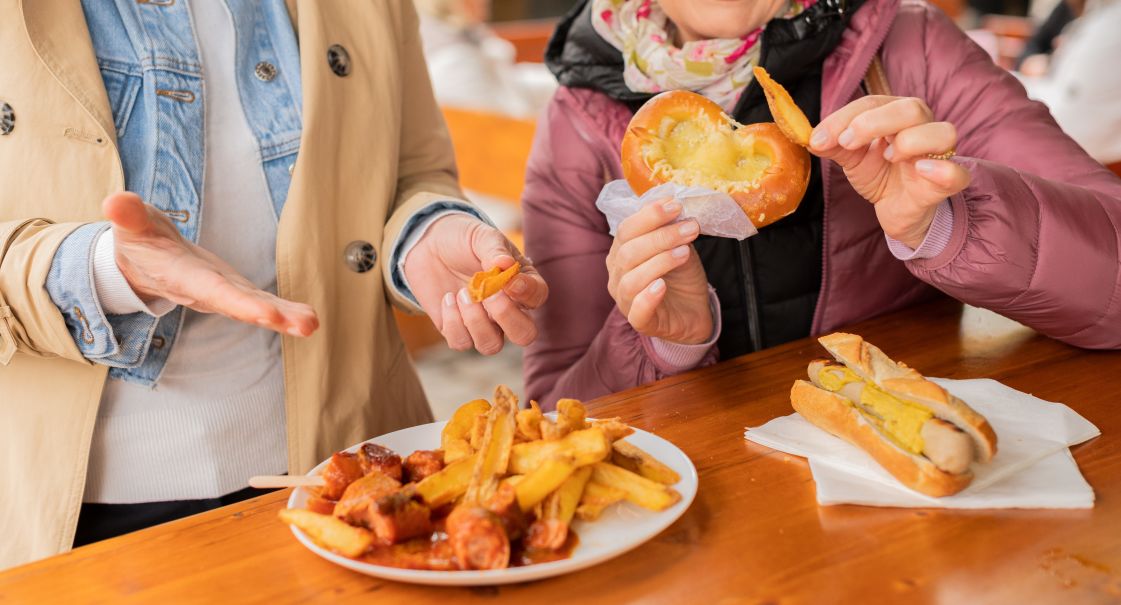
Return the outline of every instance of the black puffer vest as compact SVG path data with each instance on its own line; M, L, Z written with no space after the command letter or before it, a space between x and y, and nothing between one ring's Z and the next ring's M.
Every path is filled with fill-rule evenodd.
M759 234L742 242L731 239L702 236L695 244L710 283L715 288L722 307L723 323L719 347L723 359L808 336L821 284L823 191L819 162L813 160L810 180L805 197L796 212L760 230ZM815 125L819 120L823 61L840 40L850 13L856 10L860 0L822 0L794 19L775 19L768 24L761 41L760 64L790 92L796 103ZM590 20L591 3L586 1L578 4L559 25L546 52L546 63L563 86L595 89L636 109L652 95L630 91L624 83L622 54L596 34ZM741 123L772 121L761 87L753 81L741 98L732 116Z

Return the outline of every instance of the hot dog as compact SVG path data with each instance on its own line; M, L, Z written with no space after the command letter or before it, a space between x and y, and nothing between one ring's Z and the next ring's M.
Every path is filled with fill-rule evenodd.
M814 360L808 367L810 381L796 380L791 392L792 406L806 419L817 426L862 448L899 481L911 489L936 497L951 495L965 489L973 479L972 463L988 463L996 451L996 435L983 416L913 369L892 360L879 349L853 334L836 333L819 338L819 342L836 360Z

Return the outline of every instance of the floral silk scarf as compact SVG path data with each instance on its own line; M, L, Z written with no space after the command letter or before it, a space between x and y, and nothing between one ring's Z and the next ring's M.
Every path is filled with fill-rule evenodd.
M752 69L758 62L760 51L759 41L765 28L761 27L741 38L727 39L709 39L685 43L680 49L673 44L672 25L656 0L593 0L592 21L594 29L603 39L622 52L624 63L624 80L630 91L656 93L668 90L683 89L699 93L719 104L729 113L733 111L742 93L753 78ZM799 14L818 0L791 0L788 10L779 16L786 18Z

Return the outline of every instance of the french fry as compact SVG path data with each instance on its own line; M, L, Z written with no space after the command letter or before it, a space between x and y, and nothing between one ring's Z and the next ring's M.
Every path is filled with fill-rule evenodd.
M609 440L613 443L634 433L634 429L624 423L619 417L594 421L592 425L603 430L607 436Z
M321 514L303 509L281 509L277 515L283 522L298 527L320 546L348 557L356 557L367 551L374 542L374 534L368 530L350 525L334 516Z
M562 437L573 431L587 428L586 421L586 408L580 401L573 399L560 399L557 404L557 416L556 423L561 437Z
M676 490L652 480L612 464L603 462L593 465L593 479L597 482L621 489L625 492L625 499L643 508L656 511L664 510L679 501L681 496Z
M596 521L606 508L624 499L626 492L619 488L599 483L589 478L580 497L576 512L576 517L581 520L588 521Z
M459 460L472 456L474 451L467 439L459 438L453 438L445 441L443 445L444 457L445 464L450 464Z
M543 417L540 423L540 430L543 440L548 441L554 441L558 440L563 436L555 421L548 417Z
M524 475L522 480L515 486L516 497L519 505L523 512L527 512L557 489L572 475L576 468L571 458L558 456L547 460L541 465L532 471Z
M471 454L446 466L440 471L420 481L416 486L416 491L423 501L432 508L437 508L453 501L465 493L470 482L475 464L476 454Z
M487 423L487 416L485 414L475 417L474 424L470 432L469 439L469 443L473 451L477 451L482 447L481 444L485 434Z
M508 471L517 474L527 474L543 464L547 460L557 457L570 457L577 468L607 459L610 453L610 443L601 429L594 427L573 432L562 439L551 441L536 441L514 445L511 451Z
M467 442L476 423L476 417L486 414L491 406L486 400L477 399L461 405L454 413L441 432L441 449L445 450L446 456L449 451L455 452L456 458L446 459L447 463L461 458L464 450L462 445L454 443L459 441Z
M488 413L484 435L480 443L472 474L465 496L465 502L479 504L486 502L497 490L500 480L507 472L516 428L515 415L517 408L517 400L506 386L501 385L496 389L494 405Z
M592 467L582 467L573 472L558 489L545 499L542 513L542 517L570 523L574 517L577 507L588 484L592 473Z
M516 422L519 435L526 441L534 441L542 438L540 426L543 416L542 412L536 401L531 401L529 409L519 410L516 414Z
M611 462L620 467L662 484L667 485L674 485L681 479L678 473L643 450L626 441L614 441Z
M536 507L536 519L528 528L525 540L526 547L533 549L555 550L564 546L569 534L570 524L575 515L581 495L590 477L592 469L586 466L576 470L552 493Z

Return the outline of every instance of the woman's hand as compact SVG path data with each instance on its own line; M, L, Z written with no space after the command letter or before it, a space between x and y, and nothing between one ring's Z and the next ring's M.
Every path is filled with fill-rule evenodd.
M621 223L606 261L609 274L608 288L618 307L638 333L668 341L687 344L699 344L709 339L713 331L713 319L709 304L707 279L699 258L691 244L699 234L699 226L694 220L672 223L682 211L682 205L672 198L645 206Z
M527 345L537 337L537 329L527 310L543 305L548 295L548 286L532 265L500 231L469 215L454 212L436 220L406 258L404 272L413 293L422 307L453 349L463 351L473 347L486 356L496 354L504 347L504 335L517 345ZM479 303L471 300L466 287L474 273L497 266L502 269L510 267L516 260L521 263L520 272L498 293Z
M810 151L821 157L832 159L842 166L847 177L857 192L874 205L878 220L887 235L913 248L921 244L933 219L937 207L943 200L965 188L970 183L970 174L966 169L948 160L926 158L955 150L958 136L953 125L947 122L934 122L931 109L920 99L883 96L866 96L852 102L826 118L815 128L810 141Z
M203 313L217 313L233 319L295 336L309 336L319 325L315 311L309 305L285 300L259 289L229 265L210 252L183 238L167 216L155 208L144 203L138 195L129 191L108 196L103 203L103 212L112 224L116 261L119 269L136 295L147 302L162 298Z

